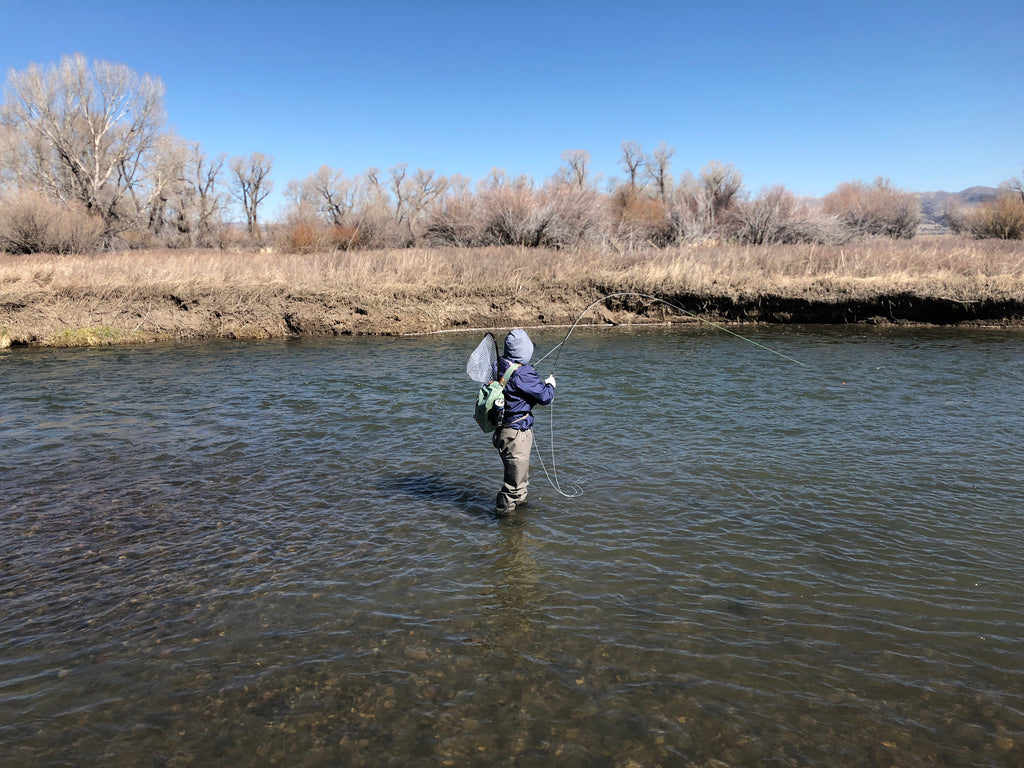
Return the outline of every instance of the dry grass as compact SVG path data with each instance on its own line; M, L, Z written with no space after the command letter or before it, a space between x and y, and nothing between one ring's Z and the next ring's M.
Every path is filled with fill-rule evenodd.
M263 293L425 296L437 292L494 294L546 288L586 289L595 285L640 287L656 292L712 292L748 296L768 293L827 299L832 292L891 292L940 289L963 298L980 290L988 295L1019 296L1024 282L1024 244L1013 241L980 241L948 235L911 241L867 240L844 246L800 245L702 245L631 252L618 255L502 247L472 249L442 248L308 254L248 253L200 250L186 251L164 250L97 254L89 256L0 256L0 295L7 297L41 292L105 294L126 292L183 294L224 290Z
M0 339L29 344L115 343L153 338L212 337L271 337L298 333L403 333L491 323L568 322L595 297L621 291L635 291L669 297L724 298L754 306L761 297L832 305L902 295L964 303L1024 301L1024 243L942 236L908 241L866 240L850 245L702 245L624 252L556 251L510 247L413 249L306 254L160 250L76 256L0 255Z
M641 269L630 269L641 274L646 287L681 286L698 293L705 292L736 297L775 295L825 301L903 293L967 300L1020 297L1024 291L1024 245L1017 243L982 241L950 237L936 237L894 241L887 238L861 241L851 245L805 245L725 246L686 250L678 254L658 254Z

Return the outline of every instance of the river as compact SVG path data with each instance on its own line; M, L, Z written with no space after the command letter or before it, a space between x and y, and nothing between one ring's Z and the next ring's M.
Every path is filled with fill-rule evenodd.
M470 416L477 386L464 373L479 334L0 352L0 491L0 764L10 766L723 766L1021 766L1024 755L1024 337L1017 331L803 327L739 330L762 346L706 326L575 330L561 350L537 366L557 376L556 400L538 413L530 504L505 521L490 515L501 462ZM534 332L539 358L563 338L565 328Z

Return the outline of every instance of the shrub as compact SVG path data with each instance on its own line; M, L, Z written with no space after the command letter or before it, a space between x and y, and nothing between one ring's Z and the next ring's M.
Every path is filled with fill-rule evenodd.
M974 210L959 214L955 219L951 217L950 221L955 231L968 233L978 239L993 238L1012 240L1024 239L1024 197L1008 190L991 202L981 204Z
M703 168L697 178L687 171L673 192L669 207L669 218L675 239L690 242L710 240L720 240L727 237L735 227L738 204L742 198L743 186L742 174L732 166L713 161Z
M377 249L395 247L403 247L407 244L398 229L393 212L389 211L382 201L374 201L366 206L361 213L358 226L360 248Z
M782 186L774 186L761 193L758 197L740 204L735 213L733 225L733 239L741 243L754 245L767 244L822 243L832 241L827 220L815 215L790 192Z
M609 203L615 225L615 236L624 247L629 248L651 244L657 246L669 245L673 238L673 231L669 217L664 204L661 199L653 197L644 191L632 186L625 185L615 190Z
M319 229L316 225L306 222L298 222L287 227L285 232L286 238L286 246L289 251L297 253L312 253L321 249L321 238Z
M334 225L329 228L326 236L328 245L335 250L347 251L359 247L360 233L358 227L343 225Z
M221 230L221 236L220 240L222 249L230 251L249 251L257 249L255 242L249 235L244 227L237 224L225 224Z
M492 175L479 195L483 245L510 245L536 247L546 244L546 232L554 217L554 212L535 190L532 180L522 177L509 181L504 175Z
M481 219L477 198L468 191L460 190L446 195L432 207L429 213L423 238L426 244L438 246L448 245L462 247L479 246L482 242Z
M101 249L103 243L104 223L99 217L91 215L80 204L74 203L67 205L54 201L34 192L16 192L11 196L0 201L0 250L20 254L36 253L81 254L92 253Z
M892 187L888 179L877 177L871 186L859 181L843 183L823 199L824 210L828 214L835 215L852 236L881 235L896 239L909 239L915 237L921 218L921 205L916 195Z
M600 195L591 187L553 181L545 186L541 194L541 200L551 215L540 244L547 247L568 248L587 243L596 243L602 239L603 217L604 209Z

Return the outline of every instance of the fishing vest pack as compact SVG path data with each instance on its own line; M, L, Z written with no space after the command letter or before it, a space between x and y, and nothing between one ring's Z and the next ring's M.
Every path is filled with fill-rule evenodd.
M474 419L485 433L493 432L500 427L504 409L504 399L503 392L505 387L515 371L522 365L518 363L512 363L500 379L482 385L477 395L474 413Z

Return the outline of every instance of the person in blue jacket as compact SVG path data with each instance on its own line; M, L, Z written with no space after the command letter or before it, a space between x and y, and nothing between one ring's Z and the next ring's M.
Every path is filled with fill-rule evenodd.
M496 498L495 514L503 518L526 502L529 478L529 464L533 441L533 420L532 409L534 405L547 405L553 401L555 384L554 376L550 375L542 382L537 372L530 363L535 347L524 329L517 328L510 331L505 338L503 354L498 361L498 377L502 376L513 363L521 364L506 383L504 391L505 408L501 426L495 431L492 440L502 459L504 467L503 485Z

